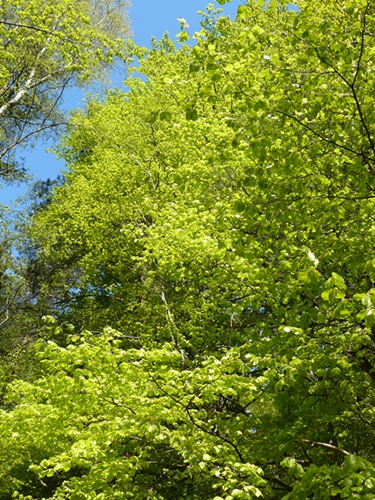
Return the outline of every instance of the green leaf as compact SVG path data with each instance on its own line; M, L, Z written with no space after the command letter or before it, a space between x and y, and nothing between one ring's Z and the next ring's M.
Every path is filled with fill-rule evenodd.
M245 5L240 5L237 10L236 18L241 19L246 19L247 15L248 17L248 12L249 10L247 6Z
M335 309L333 313L334 317L343 318L343 319L348 317L351 316L351 311L350 302L347 300L343 298L339 303Z
M196 121L198 118L198 113L196 109L194 108L188 108L186 109L186 113L185 115L187 120L189 120Z
M188 33L189 32L184 31L179 33L178 33L177 37L179 38L180 43L182 43L188 41L190 37Z
M321 295L324 300L328 301L332 301L336 299L344 299L345 297L345 292L341 290L336 288L331 288L333 289L330 289L323 291Z

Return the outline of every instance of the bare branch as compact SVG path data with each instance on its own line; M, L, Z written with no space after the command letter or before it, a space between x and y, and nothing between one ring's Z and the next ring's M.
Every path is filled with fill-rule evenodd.
M313 441L306 439L302 439L302 442L307 443L312 445L310 446L318 446L326 448L343 454L347 456L351 455L351 453L350 453L345 450L339 448L331 444L327 443Z

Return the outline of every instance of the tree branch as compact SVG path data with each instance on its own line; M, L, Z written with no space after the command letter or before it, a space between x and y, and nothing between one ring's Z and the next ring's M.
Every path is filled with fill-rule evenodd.
M56 36L60 38L61 38L61 33L55 33L54 31L42 29L35 26L27 25L20 23L14 23L2 20L0 20L0 25L5 25L11 27L19 28L23 28L33 30L35 31L44 33L52 36ZM65 38L65 40L71 43L75 44L78 43L68 38Z
M351 455L351 453L350 453L345 450L339 448L331 444L327 443L313 441L306 439L302 439L302 442L307 443L312 445L310 446L318 446L332 450L343 454L347 456Z

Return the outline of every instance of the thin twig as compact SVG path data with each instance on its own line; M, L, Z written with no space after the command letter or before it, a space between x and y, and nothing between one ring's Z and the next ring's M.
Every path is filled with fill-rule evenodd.
M351 453L350 453L345 450L339 448L331 444L327 443L313 441L306 439L302 439L302 442L307 443L312 445L310 446L318 446L326 448L343 454L347 456L351 455Z

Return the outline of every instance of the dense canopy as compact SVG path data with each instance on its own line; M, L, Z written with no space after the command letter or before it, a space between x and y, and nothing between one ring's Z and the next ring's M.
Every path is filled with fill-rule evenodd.
M374 101L375 9L374 2L325 0L266 3L249 0L239 8L234 22L209 8L193 44L183 43L188 36L183 24L178 45L165 36L149 50L134 46L129 49L138 64L135 75L127 80L128 92L110 91L103 100L91 100L85 111L75 112L59 151L69 167L64 184L53 191L48 203L34 211L28 230L29 245L34 245L30 263L37 271L34 299L46 316L33 350L37 358L35 373L10 383L0 418L0 498L103 499L274 499L375 498L375 315L374 205L375 171Z

